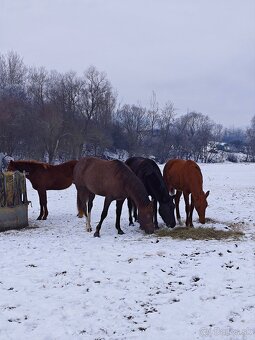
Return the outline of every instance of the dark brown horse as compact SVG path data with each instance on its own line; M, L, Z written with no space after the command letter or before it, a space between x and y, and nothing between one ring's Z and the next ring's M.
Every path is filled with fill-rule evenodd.
M125 162L131 169L140 179L143 183L147 191L148 195L152 197L153 201L154 209L154 219L155 227L158 228L157 213L157 201L159 204L159 213L166 225L173 228L176 224L174 213L175 206L173 202L173 196L170 196L166 185L164 181L160 170L157 164L152 160L147 158L141 157L131 157ZM131 226L133 224L132 215L132 209L134 210L134 214L135 220L137 215L136 212L136 208L130 199L128 200L129 214L129 221Z
M209 192L204 193L203 188L203 179L201 171L198 165L194 161L190 160L185 160L175 159L173 160L169 160L165 165L163 172L163 176L170 192L173 192L175 188L177 191L175 197L176 211L177 219L181 224L179 205L180 198L183 192L185 202L186 218L186 226L193 226L192 217L194 206L199 216L200 223L205 224L205 211L208 205L207 203L207 199ZM189 196L191 193L191 204L189 204Z
M46 220L48 215L47 202L47 190L60 190L68 188L73 182L73 170L78 161L75 160L69 161L59 165L51 165L47 163L38 162L33 160L29 161L22 160L20 161L13 161L11 160L8 166L8 171L14 171L18 170L22 172L25 171L27 179L29 179L34 189L38 191L39 198L40 204L40 214L37 219L42 220L40 219Z
M95 237L99 237L102 224L107 215L109 206L113 200L117 201L117 206L116 223L115 225L119 235L124 233L120 227L120 216L121 208L125 199L129 197L134 201L138 208L138 220L142 229L144 229L146 233L154 233L153 214L153 209L152 202L149 200L148 195L144 186L137 176L122 162L118 160L109 161L92 157L88 157L80 160L77 164L74 170L74 180L77 190L77 204L79 212L79 216L86 215L86 225L87 231L91 231L90 217L94 199L96 194L105 197L104 205L100 221L97 226L94 235Z

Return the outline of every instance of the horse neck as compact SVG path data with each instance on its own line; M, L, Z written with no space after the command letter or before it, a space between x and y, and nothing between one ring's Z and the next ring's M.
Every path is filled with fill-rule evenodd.
M150 202L148 195L144 186L140 179L134 175L132 179L127 181L126 188L129 199L130 197L135 203L138 208L141 206L147 206Z
M35 167L34 167L32 163L27 162L26 164L26 162L16 161L16 163L15 164L17 169L22 172L22 171L29 172L29 173L33 172Z
M193 176L193 180L190 182L191 192L192 193L194 198L199 197L202 195L203 191L203 180L201 172L199 169L195 169L195 175Z
M150 191L153 195L155 199L159 202L165 202L169 201L169 193L167 188L165 184L162 176L155 171L151 174L152 175L147 176L146 186L151 189L150 190Z

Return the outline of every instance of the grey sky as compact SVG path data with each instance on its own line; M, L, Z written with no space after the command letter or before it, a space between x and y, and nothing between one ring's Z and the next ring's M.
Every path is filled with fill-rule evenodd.
M0 0L0 50L2 54L12 49L22 56L26 64L32 66L44 66L48 69L56 69L62 72L73 70L80 74L91 65L95 65L98 70L106 72L110 81L118 93L118 98L121 103L134 103L148 106L152 92L156 92L161 107L166 101L172 101L177 109L178 115L194 110L207 114L216 122L228 126L247 126L255 112L255 0Z

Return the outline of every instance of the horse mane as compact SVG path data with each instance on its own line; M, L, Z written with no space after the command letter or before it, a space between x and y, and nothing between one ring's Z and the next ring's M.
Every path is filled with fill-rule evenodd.
M142 178L143 183L144 183L146 188L150 190L153 194L158 202L162 202L162 197L164 197L163 201L166 202L170 201L169 193L164 181L160 170L158 166L154 160L142 157L132 157L125 163L130 166L139 178Z
M197 172L198 171L201 177L202 180L202 173L200 168L195 162L194 166L194 170L195 168Z
M194 169L194 171L198 174L200 175L197 177L198 181L201 181L201 191L203 191L203 178L201 170L197 163L195 163L195 162L191 160L188 160L186 161L190 168L193 169Z
M112 160L115 164L115 176L121 176L124 180L127 191L131 193L133 197L130 196L130 198L135 200L141 202L142 205L146 205L150 202L149 201L148 195L144 186L142 182L128 166L124 163L118 160Z
M22 165L20 166L24 165L27 166L31 169L37 169L39 167L46 169L46 170L52 167L53 166L47 163L41 162L34 160L19 160L17 161L13 161L13 163L17 165Z

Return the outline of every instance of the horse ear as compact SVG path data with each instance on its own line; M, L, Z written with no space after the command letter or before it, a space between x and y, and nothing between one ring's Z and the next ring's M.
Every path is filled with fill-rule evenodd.
M210 191L207 191L205 195L206 199L209 195Z

